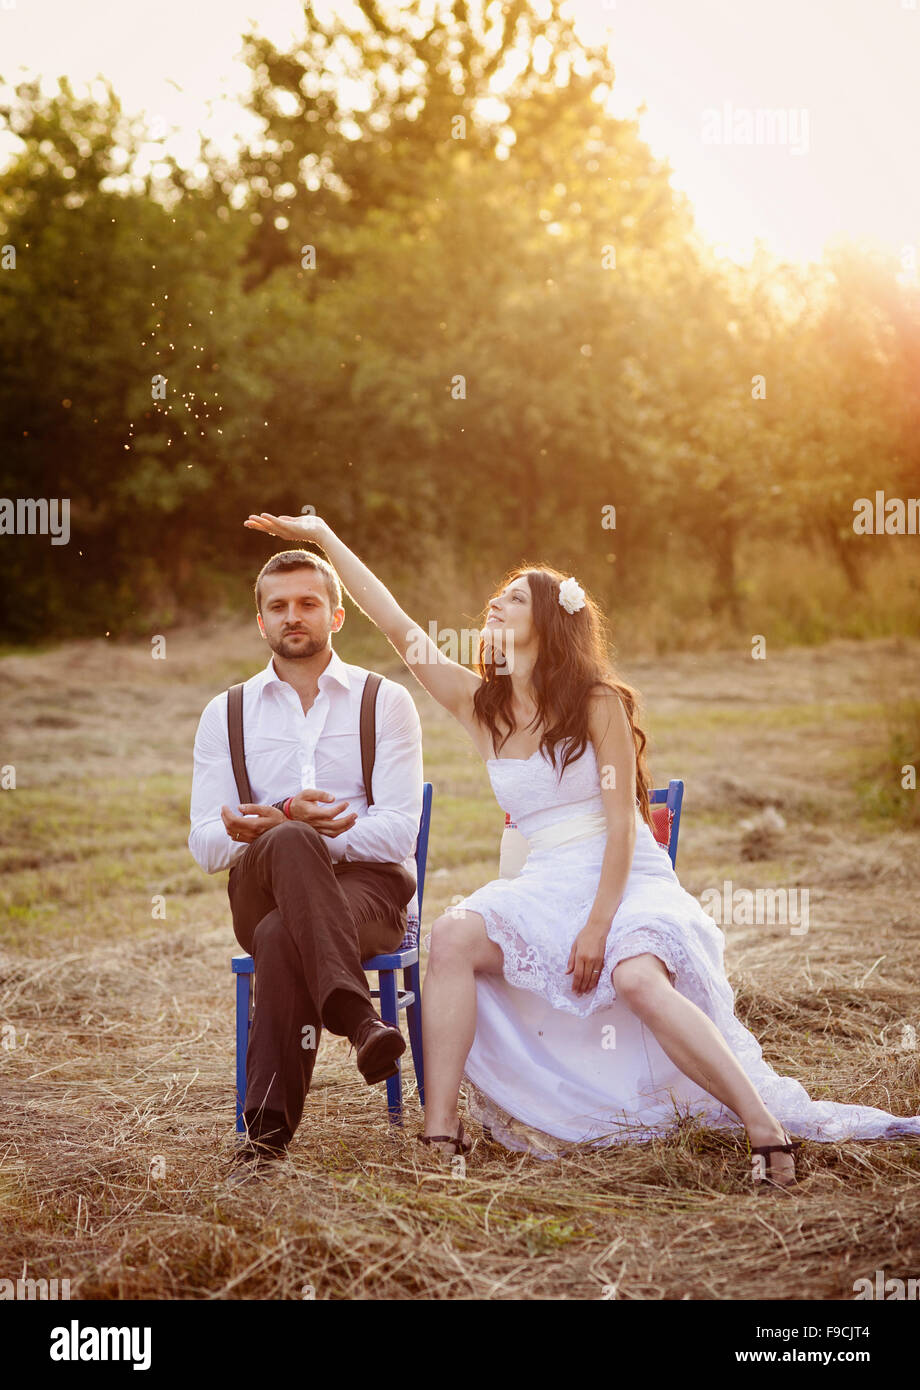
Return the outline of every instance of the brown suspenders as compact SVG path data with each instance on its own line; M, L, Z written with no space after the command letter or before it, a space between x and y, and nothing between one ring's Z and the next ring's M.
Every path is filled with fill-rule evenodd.
M368 807L373 804L372 779L376 748L375 721L375 711L378 689L382 679L378 673L369 672L363 689L360 716L360 733L362 772Z
M238 683L228 690L227 720L231 761L240 804L252 804L253 799L246 766L243 724L243 683ZM373 805L372 778L376 749L375 726L375 710L378 691L382 678L378 673L368 672L362 694L359 731L360 735L362 771L368 806Z
M229 742L232 767L236 783L240 805L252 804L252 794L246 766L243 726L243 683L235 685L228 690L228 703L227 710Z

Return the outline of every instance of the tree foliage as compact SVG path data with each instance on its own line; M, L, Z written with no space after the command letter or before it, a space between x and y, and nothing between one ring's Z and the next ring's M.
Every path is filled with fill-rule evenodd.
M195 173L165 158L154 174L137 174L145 130L125 118L116 97L77 97L64 79L49 99L33 81L19 84L2 110L21 145L0 179L0 243L15 248L15 268L0 269L0 494L71 499L72 541L57 549L38 536L0 536L2 632L15 641L59 631L123 630L208 603L228 578L252 581L240 523L249 510L316 508L369 560L441 553L480 595L511 562L545 559L576 572L610 608L639 596L665 564L676 588L702 573L706 604L728 624L743 619L749 545L779 537L822 550L857 591L875 553L852 530L852 501L879 488L908 497L920 478L920 308L917 291L877 256L839 249L808 273L761 258L746 272L715 263L695 232L690 210L630 121L612 119L603 106L616 78L606 53L582 46L566 14L522 0L502 6L455 3L395 11L364 0L328 19L306 3L304 37L289 53L252 34L244 41L261 135L229 162L203 144Z

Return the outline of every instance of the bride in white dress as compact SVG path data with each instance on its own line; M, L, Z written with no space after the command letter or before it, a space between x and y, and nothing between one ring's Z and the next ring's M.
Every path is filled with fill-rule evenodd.
M724 933L685 889L651 830L644 734L636 723L636 694L609 669L600 611L576 581L544 565L514 570L488 603L477 672L449 660L358 557L318 518L260 514L245 525L294 540L311 540L323 547L352 599L383 632L419 682L459 721L484 759L497 801L527 840L528 854L519 875L488 882L434 921L422 1002L426 1096L424 1141L447 1153L468 1153L471 1146L458 1114L460 1085L467 1077L471 1112L507 1147L553 1157L553 1140L605 1144L650 1139L688 1114L713 1127L745 1129L750 1140L755 1186L760 1192L790 1187L795 1183L794 1148L786 1129L816 1141L920 1135L920 1116L898 1118L873 1107L811 1101L801 1083L770 1068L754 1035L737 1020L723 961Z

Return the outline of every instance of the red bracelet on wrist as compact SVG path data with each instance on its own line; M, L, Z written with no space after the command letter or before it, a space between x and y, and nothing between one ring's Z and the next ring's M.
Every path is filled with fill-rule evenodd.
M284 816L287 818L292 819L289 808L293 797L288 797L284 803L282 808Z

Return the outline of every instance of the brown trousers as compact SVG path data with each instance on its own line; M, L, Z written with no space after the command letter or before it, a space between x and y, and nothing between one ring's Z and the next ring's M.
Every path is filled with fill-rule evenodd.
M303 822L287 821L256 838L231 868L228 887L236 940L253 957L255 968L255 1002L247 1054L247 1086L243 1113L250 1136L279 1146L288 1144L301 1120L323 1025L332 1033L352 1035L356 1019L376 1016L361 959L398 948L406 930L406 906L415 892L414 878L401 864L332 860L325 836Z

